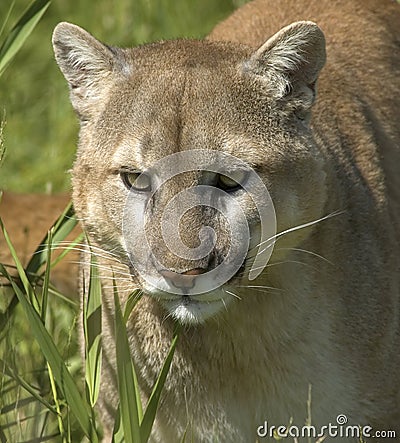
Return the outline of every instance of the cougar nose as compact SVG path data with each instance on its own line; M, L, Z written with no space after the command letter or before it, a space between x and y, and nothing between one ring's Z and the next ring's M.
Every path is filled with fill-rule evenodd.
M206 269L200 268L195 268L181 273L177 273L173 271L169 270L161 270L160 273L162 276L174 286L179 289L192 289L194 286L196 277L206 272Z

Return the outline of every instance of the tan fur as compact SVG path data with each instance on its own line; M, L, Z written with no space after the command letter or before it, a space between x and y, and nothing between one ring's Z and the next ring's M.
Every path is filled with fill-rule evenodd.
M178 443L186 430L189 442L255 442L257 427L267 420L270 425L305 424L309 385L311 389L311 415L314 426L336 424L337 415L346 414L350 424L369 425L376 429L394 429L400 436L399 299L400 107L399 6L390 0L257 0L244 6L214 30L207 41L172 41L124 50L105 47L79 27L63 23L56 28L53 39L56 58L70 86L72 103L81 119L80 143L73 171L73 202L93 245L105 249L102 257L104 357L101 405L106 433L111 431L117 400L113 330L113 299L111 277L115 272L122 301L137 286L146 292L129 319L128 332L143 397L147 399L168 350L174 324L172 316L185 323L166 384L151 441ZM123 213L128 193L119 173L124 166L143 171L165 155L192 149L220 150L233 154L256 168L271 194L276 210L278 232L341 211L338 215L282 237L275 246L269 265L257 280L249 283L245 272L211 294L214 300L200 303L196 318L186 317L145 283L129 262L122 232ZM194 171L171 180L155 200L154 223L146 228L153 249L162 255L169 269L178 273L211 265L202 261L191 263L171 255L160 237L160 217L164 207L181 189L201 183L202 173ZM209 215L200 209L189 212L179 226L187 246L196 247L197 232L204 223L213 226L221 237L215 251L223 256L228 243L225 227L218 214ZM248 198L241 196L254 237L257 232L257 219ZM210 304L222 299L227 306L211 316L206 312ZM299 20L314 20L322 30L307 21L280 29ZM310 115L318 76L318 96ZM241 297L227 297L225 289ZM318 75L325 61L325 34L327 63Z

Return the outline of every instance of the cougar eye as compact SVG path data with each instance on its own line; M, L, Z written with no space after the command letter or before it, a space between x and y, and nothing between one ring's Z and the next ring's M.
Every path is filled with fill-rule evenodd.
M133 172L129 171L122 171L120 174L123 182L128 189L133 189L137 191L143 192L147 192L151 190L151 177L147 174L143 172L137 171Z
M247 173L246 171L234 171L228 175L220 174L219 173L217 186L222 189L228 192L233 192L241 188L243 183L246 179Z

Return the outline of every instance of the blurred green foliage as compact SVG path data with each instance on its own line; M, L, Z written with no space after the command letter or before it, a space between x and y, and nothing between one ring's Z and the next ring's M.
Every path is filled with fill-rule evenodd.
M51 34L56 24L61 21L69 21L82 26L101 40L116 46L132 46L155 40L182 37L198 38L207 34L217 22L221 20L237 7L243 4L245 0L122 0L114 2L106 0L83 0L79 1L53 0L49 9L0 80L0 119L5 121L4 142L6 153L0 176L0 189L24 192L56 192L70 189L68 171L73 161L78 131L78 124L69 102L67 86L54 60L51 45ZM0 0L0 26L6 18L13 2L13 8L0 38L1 42L28 5L26 0Z

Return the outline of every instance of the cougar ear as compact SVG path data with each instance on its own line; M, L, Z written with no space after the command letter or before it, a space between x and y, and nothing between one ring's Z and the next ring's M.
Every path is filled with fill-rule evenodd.
M57 25L54 31L52 40L56 61L68 83L70 88L70 95L71 101L77 113L83 120L88 119L95 109L98 102L104 95L107 91L111 83L111 78L116 60L113 50L100 42L83 29L77 26L66 22L62 22Z
M260 77L266 81L275 98L279 100L286 97L296 98L300 107L306 109L310 108L315 98L315 86L320 70L324 66L326 58L324 34L315 23L308 21L299 21L283 28L264 43L251 57L244 65L245 70Z

